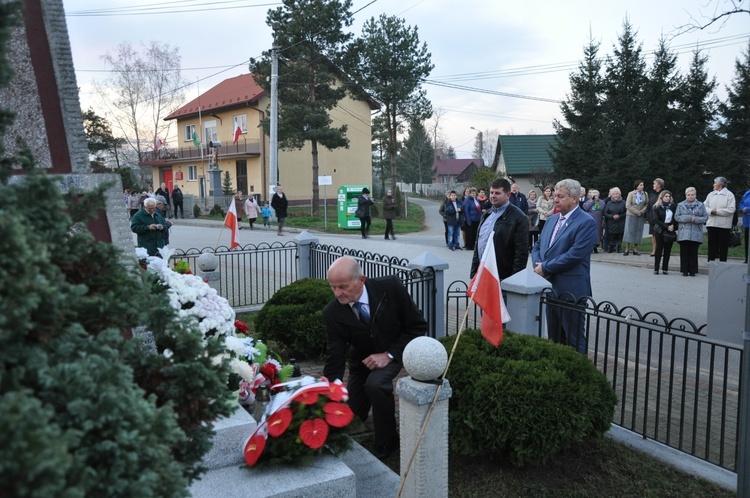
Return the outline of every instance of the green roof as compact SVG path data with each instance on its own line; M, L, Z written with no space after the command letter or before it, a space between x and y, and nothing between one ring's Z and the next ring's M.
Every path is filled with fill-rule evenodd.
M498 137L497 157L502 152L506 170L509 176L530 174L534 171L552 171L552 162L549 154L552 145L556 139L556 135L550 134L548 135L502 135Z

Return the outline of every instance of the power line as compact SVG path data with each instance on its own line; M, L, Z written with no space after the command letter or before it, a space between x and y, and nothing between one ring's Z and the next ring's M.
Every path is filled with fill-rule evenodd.
M223 10L230 10L263 7L269 7L281 5L281 2L240 5L221 5L226 4L246 3L246 0L227 0L216 2L207 2L195 3L191 1L178 1L152 4L141 6L131 6L75 11L68 12L65 16L76 17L100 17L123 16L138 16L164 14L173 14ZM193 3L193 6L185 6L189 3Z

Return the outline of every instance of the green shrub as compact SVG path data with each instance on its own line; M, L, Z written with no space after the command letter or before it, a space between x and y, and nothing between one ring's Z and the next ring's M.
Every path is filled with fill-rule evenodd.
M193 207L193 214L194 218L198 218L201 216L202 212L200 207L198 204L194 204Z
M255 325L259 338L265 341L275 341L297 359L318 359L325 349L326 331L321 311L334 297L329 285L325 280L309 279L301 279L281 289L272 296L257 315Z
M454 393L450 401L450 438L452 450L464 455L495 455L517 466L543 463L557 453L589 437L599 437L609 429L617 398L608 381L589 360L572 349L537 337L506 332L504 339L498 348L494 348L475 330L467 330L461 336L448 376ZM440 339L450 354L456 335Z
M225 213L219 204L215 204L212 208L209 213L209 215L216 216L224 217Z

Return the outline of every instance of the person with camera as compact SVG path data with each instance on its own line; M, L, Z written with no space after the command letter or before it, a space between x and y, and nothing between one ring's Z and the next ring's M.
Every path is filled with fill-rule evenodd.
M153 197L149 197L144 200L144 207L135 214L131 222L131 231L137 234L137 246L145 248L150 256L158 256L158 249L165 246L165 231L167 228L167 223L163 216L156 211L157 200Z

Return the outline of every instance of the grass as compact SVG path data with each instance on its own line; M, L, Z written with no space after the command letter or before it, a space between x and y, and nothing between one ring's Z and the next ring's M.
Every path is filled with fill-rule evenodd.
M518 497L667 497L683 498L694 497L732 497L734 494L712 483L681 472L650 458L646 455L605 437L584 442L555 457L547 465L525 468L515 468L507 464L484 457L472 457L460 456L453 453L449 454L449 496L458 498L499 496ZM400 455L396 452L383 462L398 474ZM355 439L366 448L371 450L374 444L374 436L368 435Z

